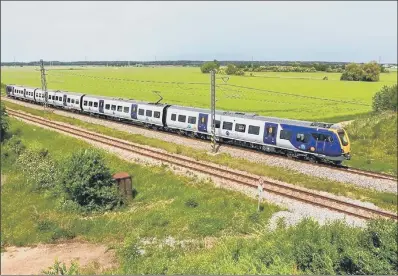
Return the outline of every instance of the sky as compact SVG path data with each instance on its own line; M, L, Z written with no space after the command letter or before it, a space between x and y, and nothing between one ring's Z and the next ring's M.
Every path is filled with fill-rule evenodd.
M237 2L208 2L202 1L188 2L114 2L77 2L16 2L1 2L1 62L9 62L15 60L20 62L43 60L75 61L116 60L146 61L153 60L232 60L305 61L327 61L366 62L380 59L382 63L397 63L397 1L374 1L332 2L328 1L294 2L247 1Z

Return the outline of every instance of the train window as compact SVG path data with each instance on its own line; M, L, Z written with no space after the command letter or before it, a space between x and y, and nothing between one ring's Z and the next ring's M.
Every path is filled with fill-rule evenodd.
M269 127L267 128L266 129L266 133L268 137L275 137L276 135L276 127Z
M287 130L281 130L280 135L280 139L289 140L291 139L292 133L291 131Z
M255 126L249 125L248 132L248 134L258 135L260 131L260 127L259 126Z
M184 115L179 115L178 117L178 121L181 122L185 123L186 121L186 116Z
M98 102L94 102L93 105L94 103L94 107L98 107Z
M301 133L297 133L296 138L296 140L297 142L308 143L309 141L310 136L307 134Z
M112 111L115 111L116 109L116 105L112 105L111 108Z
M145 110L143 109L139 109L138 112L139 115L144 115L145 114Z
M75 99L71 99L71 103L74 104L75 103Z
M58 96L55 96L55 100L58 101Z
M219 120L215 120L215 128L218 128L219 130L220 126L220 121Z
M60 103L62 101L62 97L60 95L59 99Z
M146 110L146 116L148 117L152 117L152 110Z
M244 124L235 124L235 131L239 132L243 132L244 134L246 127L246 125Z
M70 103L71 101L71 99L69 98L67 98L67 102Z
M109 110L110 108L110 104L106 104L105 107L106 110Z
M223 122L223 129L228 130L232 130L233 124L234 123L228 122Z
M191 124L196 124L196 117L189 116L188 119L188 123Z
M129 107L124 107L124 113L129 113Z
M75 100L77 101L74 103L79 104L79 100Z
M333 141L333 139L330 135L317 133L312 133L313 138L318 141L334 142Z
M117 110L118 112L122 112L123 108L122 106L117 106Z
M87 101L84 101L83 105L86 106L87 106Z
M91 101L89 101L89 106L92 107L93 106L93 102Z
M176 114L172 114L171 116L171 120L174 121L176 121Z
M156 118L160 118L160 112L158 111L154 111L154 117Z
M137 107L136 106L132 106L132 112L136 112Z

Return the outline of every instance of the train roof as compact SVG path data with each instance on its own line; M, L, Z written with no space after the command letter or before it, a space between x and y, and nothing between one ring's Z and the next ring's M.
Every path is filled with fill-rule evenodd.
M145 104L151 105L158 106L162 107L168 105L166 104L159 103L157 104L149 102L142 101L131 99L120 98L114 97L105 96L97 95L87 94L84 96L98 98L102 99L118 101L122 101L130 103Z
M314 128L322 128L326 129L331 128L339 128L338 126L332 123L315 122L281 118L266 116L261 116L257 114L252 113L248 113L233 111L216 110L216 114L218 115L233 116L238 118L242 118L254 120L265 121L274 123L285 124ZM196 112L207 113L211 113L210 109L197 108L173 105L170 107L179 110L184 110Z

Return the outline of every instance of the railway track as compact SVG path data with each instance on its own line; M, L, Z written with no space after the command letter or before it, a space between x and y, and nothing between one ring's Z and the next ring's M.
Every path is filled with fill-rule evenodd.
M18 118L67 133L86 139L124 150L160 161L188 169L192 171L201 173L231 182L255 188L257 188L260 180L260 176L255 175L244 172L233 170L229 168L210 163L202 162L183 156L167 153L160 150L151 148L123 140L89 131L69 125L63 124L53 121L7 108L8 115ZM323 195L318 192L288 184L284 184L268 181L262 181L265 186L265 192L267 192L286 197L349 215L363 219L368 219L377 217L381 217L398 220L397 214L377 209L367 207L343 200L330 196Z
M362 170L346 166L341 165L341 166L329 164L315 163L310 163L311 165L320 167L324 167L333 170L341 172L341 171L357 175L365 176L370 178L388 180L397 182L398 180L395 176L388 174ZM148 128L143 125L134 123L116 120L111 121L126 125L131 126L148 129ZM268 153L266 154L272 155L274 158L278 158L284 160L288 159L292 160L291 158L284 156ZM249 151L258 153L262 151L259 150L240 146L240 148ZM222 143L223 147L234 149L236 146L224 143ZM308 165L309 161L302 160L298 159L294 159L295 162L300 162L304 163ZM180 134L169 132L165 132L170 135L181 137ZM89 117L93 117L91 115L83 113L78 114ZM108 121L108 119L101 118L96 116L95 118L101 120ZM198 139L193 137L188 136L184 136L184 138L191 139ZM59 110L56 108L50 108L53 110ZM59 109L60 110L64 109Z

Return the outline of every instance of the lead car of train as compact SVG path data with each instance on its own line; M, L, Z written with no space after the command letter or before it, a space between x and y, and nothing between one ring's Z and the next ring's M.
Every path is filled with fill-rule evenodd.
M333 124L303 121L261 116L236 112L222 111L217 110L215 116L215 133L217 141L257 149L265 152L276 153L308 160L312 162L319 162L339 164L343 161L350 159L350 142L345 130L337 124ZM205 139L211 139L211 113L209 109L204 109L131 100L57 90L49 90L47 100L44 93L41 89L14 85L7 85L6 90L7 96L16 99L42 104L47 101L47 105L68 110L97 116L115 120L127 121L144 125L154 129L179 133L183 135Z

